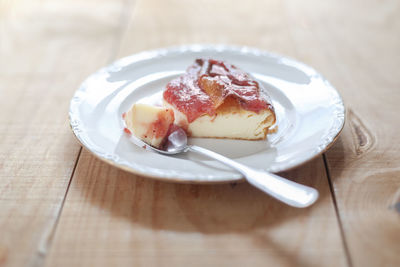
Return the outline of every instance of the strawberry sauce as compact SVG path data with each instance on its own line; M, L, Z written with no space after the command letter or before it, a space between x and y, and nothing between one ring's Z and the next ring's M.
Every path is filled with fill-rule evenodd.
M163 96L165 100L186 115L189 123L201 116L207 114L211 116L215 115L217 108L222 104L226 97L231 96L235 98L241 106L244 109L258 113L262 110L268 109L272 110L273 108L267 96L260 89L259 83L251 78L250 75L239 69L235 66L225 62L211 59L197 59L194 64L189 67L186 73L168 83L164 92Z
M149 125L148 130L146 134L151 137L154 138L158 138L167 136L167 134L170 128L174 121L174 115L173 110L169 109L169 111L167 108L166 112L159 112L157 115L157 120L156 120Z

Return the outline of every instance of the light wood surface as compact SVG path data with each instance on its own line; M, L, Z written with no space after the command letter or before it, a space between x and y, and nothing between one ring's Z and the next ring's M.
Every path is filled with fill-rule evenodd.
M400 100L400 5L398 1L340 1L250 0L246 1L110 0L46 0L40 1L18 0L0 0L0 174L0 266L337 266L400 266L400 149L398 104ZM284 206L245 183L220 185L182 185L155 181L126 173L99 161L77 143L69 129L67 116L70 97L85 77L115 59L143 50L189 43L221 43L252 46L293 57L315 67L337 88L344 98L348 113L345 129L336 144L323 156L283 175L318 189L321 197L315 205L307 209L295 209Z
M0 10L0 95L0 175L0 266L42 266L44 262L68 186L80 149L69 128L68 121L69 100L80 83L90 73L106 64L114 54L120 27L120 19L123 8L122 2L112 1L18 1L1 1ZM88 12L97 8L97 12Z
M204 266L210 265L223 266L263 265L267 262L274 266L290 266L294 265L319 266L329 260L329 266L345 265L344 252L327 181L321 158L287 175L305 183L317 187L321 194L321 200L312 208L305 210L290 208L273 200L245 183L234 185L181 185L160 182L142 178L114 169L94 158L88 152L83 152L75 173L49 255L47 266L129 265ZM309 179L317 174L321 179Z

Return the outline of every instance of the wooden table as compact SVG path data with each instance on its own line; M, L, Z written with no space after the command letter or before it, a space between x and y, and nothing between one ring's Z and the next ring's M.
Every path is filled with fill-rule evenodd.
M269 0L223 1L209 0L141 0L0 0L0 266L361 266L400 266L400 8L399 1ZM233 185L185 185L160 182L136 176L114 168L96 159L78 144L69 128L67 116L70 98L84 78L99 68L121 57L144 50L188 43L219 43L251 46L293 57L314 67L330 80L343 96L347 109L347 122L340 138L328 152L313 161L283 175L319 189L321 199L308 209L289 208L244 183Z

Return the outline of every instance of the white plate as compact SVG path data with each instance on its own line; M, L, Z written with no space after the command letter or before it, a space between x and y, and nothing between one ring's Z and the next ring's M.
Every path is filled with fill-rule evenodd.
M191 138L190 142L213 150L252 167L273 172L284 171L299 165L315 157L325 151L337 137L344 125L345 111L342 100L337 91L315 70L297 61L251 48L241 47L202 45L187 46L143 52L121 59L88 77L75 94L71 102L69 115L72 129L79 141L95 155L113 165L136 174L172 181L200 183L211 182L224 182L240 180L241 175L213 161L189 153L173 157L161 155L138 147L129 141L128 136L124 134L121 116L133 103L161 92L167 82L181 74L198 57L208 57L226 60L250 73L263 84L271 96L277 115L278 132L268 135L268 141L247 141Z

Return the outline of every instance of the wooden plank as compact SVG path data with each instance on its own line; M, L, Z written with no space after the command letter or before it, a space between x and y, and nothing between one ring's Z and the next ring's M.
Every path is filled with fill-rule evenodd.
M339 212L352 260L354 266L400 266L400 225L399 221L400 211L400 138L398 134L400 122L399 110L400 94L400 56L399 52L400 42L399 34L400 30L400 6L398 1L388 1L384 3L376 1L343 3L339 4L335 1L334 9L321 9L320 15L329 17L327 13L340 14L340 25L333 27L336 20L327 20L315 28L316 34L324 41L331 56L331 62L340 78L335 81L339 88L343 88L342 93L348 108L347 124L339 141L328 153L327 157L338 205ZM338 46L327 45L334 42L341 44ZM324 29L332 27L328 35Z
M292 41L288 29L285 8L280 0L264 1L257 0L237 1L224 0L214 1L210 0L200 1L184 1L175 0L159 1L151 0L141 2L138 8L134 12L134 20L130 25L128 32L124 37L119 54L121 56L128 55L139 51L163 47L194 43L215 43L245 45L257 47L291 56L296 56L296 46Z
M120 17L121 11L120 2L112 1L95 1L0 1L0 104L2 111L0 115L0 230L0 266L38 266L43 263L54 227L71 177L80 148L70 131L68 123L68 112L69 100L83 78L94 70L107 63L114 47L118 32L121 25L114 17Z
M291 25L298 24L302 27L292 27L292 37L300 47L309 47L299 51L300 57L322 71L343 95L348 110L346 127L337 143L327 154L327 159L338 207L340 217L353 266L400 266L400 226L399 222L400 184L399 153L400 149L398 133L400 119L398 115L400 96L398 90L400 86L400 54L398 53L400 45L400 19L398 15L400 8L399 1L388 1L384 3L375 1L314 1L310 2L311 9L299 2L291 1L287 6ZM317 55L317 50L324 51Z
M175 266L263 266L267 264L273 266L345 266L345 258L325 172L321 158L284 175L319 189L322 198L312 208L301 210L288 207L272 199L246 183L234 185L183 185L160 182L138 177L111 167L84 151L79 161L67 198L46 266L152 266L156 265Z
M303 27L294 27L292 35L301 48L308 45L309 49L302 50L301 54L328 77L343 95L348 110L346 126L339 141L327 154L327 159L342 225L353 266L400 266L400 226L399 222L400 204L400 172L399 163L400 139L398 133L400 118L398 114L399 93L400 59L399 49L400 45L400 19L398 15L400 8L399 1L388 1L384 3L376 1L311 1L312 10L299 2L291 1L288 12L292 24L299 24ZM322 56L314 56L318 50L323 51Z
M272 199L245 183L236 185L184 185L164 183L138 177L116 169L96 159L84 150L72 182L46 266L112 266L116 265L217 266L266 266L346 266L346 258L322 157L284 175L295 180L315 187L320 191L321 199L313 207L303 210L288 207ZM249 1L239 7L228 1L153 1L140 1L134 11L134 16L118 55L123 56L140 50L192 42L223 42L249 45L293 55L295 51L280 1ZM252 27L245 26L243 21L252 21Z

